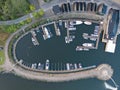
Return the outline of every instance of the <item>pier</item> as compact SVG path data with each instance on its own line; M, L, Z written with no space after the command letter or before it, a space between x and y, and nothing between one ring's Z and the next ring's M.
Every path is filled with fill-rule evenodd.
M75 37L75 35L70 35L70 31L72 31L73 29L73 31L77 29L73 26L74 27L70 27L70 22L69 21L65 21L65 28L67 28L67 36L65 38L65 42L68 43L72 42Z
M54 22L55 31L57 36L60 36L61 35L59 25L58 27L57 23Z

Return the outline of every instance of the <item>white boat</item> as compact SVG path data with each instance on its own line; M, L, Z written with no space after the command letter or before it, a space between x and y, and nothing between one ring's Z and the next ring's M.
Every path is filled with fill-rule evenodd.
M70 43L69 39L66 35L65 40L65 42L68 43Z
M46 63L45 69L48 70L49 70L49 60L47 58Z
M41 63L38 63L38 69L40 69L41 65Z
M76 49L76 51L82 51L84 49L80 46L77 46Z
M78 20L76 21L70 21L70 25L79 25L83 23L82 21Z
M33 43L35 40L32 36L32 39L31 37Z
M77 64L75 62L74 66L76 70L77 68Z
M89 51L89 49L87 48L83 48L84 51Z
M70 71L70 66L68 62L66 65L68 71L69 69Z
M34 38L32 36L31 40L32 38L32 42L34 45L38 45L37 44Z
M72 64L68 65L70 66L70 70L76 69L75 68L73 64Z
M62 20L59 20L59 26L62 26Z
M37 64L35 63L36 64L32 64L32 69L36 69Z
M23 60L21 58L19 62L21 65L23 62Z
M85 21L84 24L89 25L93 24L91 23L93 22Z
M68 30L71 31L75 31L76 29L76 27L69 27Z
M83 33L83 35L88 36L88 33Z
M65 28L69 27L68 26L67 22L65 22Z
M78 65L79 68L82 68L82 64L80 62Z
M83 43L82 45L85 47L93 47L95 45L92 43Z
M80 21L76 21L76 25L82 24L83 22L79 20Z
M48 30L45 26L44 31L44 32L47 38L50 38L50 35Z

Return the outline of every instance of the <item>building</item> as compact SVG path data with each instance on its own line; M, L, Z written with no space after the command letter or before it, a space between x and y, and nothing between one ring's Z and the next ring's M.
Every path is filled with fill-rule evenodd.
M112 41L113 40L108 40L107 44L106 42L105 52L114 53L115 51L116 45L117 44Z
M61 7L60 9L59 5L55 5L55 7L54 5L52 9L55 15L61 13Z

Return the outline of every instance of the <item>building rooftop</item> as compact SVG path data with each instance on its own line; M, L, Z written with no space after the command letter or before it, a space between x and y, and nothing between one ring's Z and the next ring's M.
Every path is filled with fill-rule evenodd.
M114 53L115 51L116 45L112 40L108 40L107 44L106 42L105 52L107 52Z
M52 9L55 15L56 14L57 14L61 12L61 10L59 6L60 5L55 5L55 7L54 5Z
M109 20L109 25L108 29L109 39L114 38L116 34L118 29L119 19L119 11L114 9L112 9L112 17L110 21Z

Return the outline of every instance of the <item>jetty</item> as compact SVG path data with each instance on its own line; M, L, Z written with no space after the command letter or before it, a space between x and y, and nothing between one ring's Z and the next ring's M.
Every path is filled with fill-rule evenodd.
M101 80L108 80L112 77L113 73L113 70L110 65L106 64L102 64L97 67L95 66L92 67L94 68L89 67L91 68L87 68L84 70L77 69L71 70L55 71L44 70L38 71L29 69L24 67L19 64L15 66L14 65L13 70L14 72L12 73L16 73L14 74L21 76L25 78L36 80L51 82L62 82L67 81L80 79L93 78L97 78ZM68 70L70 68L69 64L68 66Z
M60 30L60 29L57 23L54 22L54 26L55 30L57 36L60 36L61 35Z
M77 30L76 29L76 28L72 26L68 25L71 23L67 21L65 23L65 27L67 30L67 36L65 36L65 42L68 43L72 42L73 40L74 38L75 40L75 35L71 35L70 32L71 31Z

